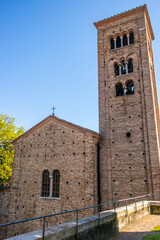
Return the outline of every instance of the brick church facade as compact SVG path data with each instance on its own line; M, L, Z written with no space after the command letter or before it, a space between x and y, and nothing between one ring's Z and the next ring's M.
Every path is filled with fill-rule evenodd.
M159 155L160 131L159 112L152 47L154 36L146 4L142 6L95 23L98 33L98 68L99 90L99 133L86 129L53 116L49 116L41 122L13 141L15 152L13 167L12 184L8 200L8 213L6 221L14 221L87 206L105 202L147 194L151 194L152 199L157 199L160 194L160 160ZM19 226L9 226L8 231L14 235L40 228L41 223L38 221L33 224L29 223ZM53 219L48 221L48 226L56 223ZM73 216L68 216L67 220L73 219ZM59 218L58 223L64 220Z

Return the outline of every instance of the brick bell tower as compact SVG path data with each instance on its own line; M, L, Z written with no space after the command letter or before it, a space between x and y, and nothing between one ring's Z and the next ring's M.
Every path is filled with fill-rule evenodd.
M102 203L118 199L128 198L142 195L150 193L153 198L160 193L160 173L159 169L160 165L159 146L160 127L159 112L154 66L152 46L152 42L154 36L146 4L145 5L95 23L94 24L98 31L98 67L99 89L99 130L103 138L100 151L100 178L101 200Z

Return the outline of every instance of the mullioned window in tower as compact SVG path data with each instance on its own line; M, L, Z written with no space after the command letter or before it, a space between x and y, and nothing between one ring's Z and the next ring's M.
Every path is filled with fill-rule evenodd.
M120 63L117 63L117 61L114 65L114 70L115 76L119 76L124 75L130 73L134 72L133 71L133 61L131 57L128 61L123 60L125 59L123 58Z
M110 49L112 50L127 46L128 46L134 43L134 33L135 32L131 31L127 33L122 34L124 35L119 35L116 37L111 37L110 40Z
M131 80L130 80L126 82L126 95L133 94L134 94L134 82Z

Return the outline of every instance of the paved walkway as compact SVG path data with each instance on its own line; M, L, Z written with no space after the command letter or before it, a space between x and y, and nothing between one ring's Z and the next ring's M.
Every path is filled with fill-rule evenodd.
M147 216L137 221L129 226L122 229L116 234L108 239L109 240L140 240L147 234L153 234L160 235L160 232L151 232L152 229L158 225L160 225L160 215L147 215Z

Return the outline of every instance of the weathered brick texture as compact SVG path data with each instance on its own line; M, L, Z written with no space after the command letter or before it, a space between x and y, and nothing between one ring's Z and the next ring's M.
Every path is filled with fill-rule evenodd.
M98 53L99 93L99 120L100 132L103 136L103 140L101 143L101 188L102 202L134 196L141 195L149 193L153 195L160 194L159 169L159 111L154 70L152 46L152 41L154 37L151 26L146 5L102 21L95 23L98 31ZM124 32L128 35L130 31L134 31L134 44L111 50L110 43L111 37L123 36ZM115 76L114 67L114 63L121 62L122 57L127 62L128 58L133 58L133 73L131 73L119 76ZM125 86L127 80L134 80L134 94L121 96L116 97L115 85L120 82ZM127 138L126 134L129 130L131 137Z
M15 156L13 167L11 199L10 204L9 221L16 221L21 219L34 217L73 209L87 206L97 204L97 164L96 160L97 150L97 144L99 140L99 134L93 132L62 121L54 117L50 116L37 126L21 137L14 142ZM52 176L53 170L58 169L60 173L60 198L41 197L42 185L42 173L46 168ZM23 232L33 230L41 227L40 221L36 221L35 223L31 222L20 226L10 226L10 231L15 234L19 234ZM72 219L75 219L76 215L74 214L70 214L60 217L47 219L49 225L51 225ZM87 215L87 211L80 213L80 217ZM93 211L88 211L88 215L94 212Z
M7 223L8 219L9 204L10 196L10 189L7 187L0 187L0 224L5 223ZM7 228L5 227L1 228L0 229L0 239L4 239L7 235Z

